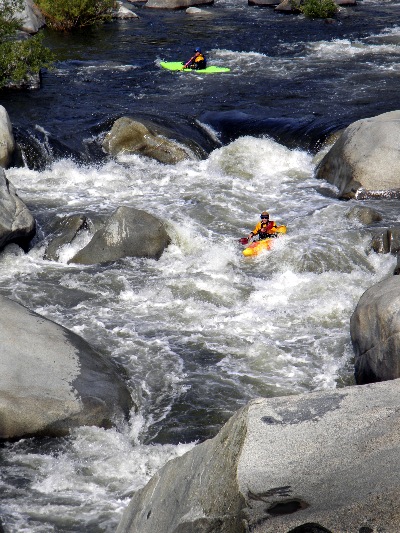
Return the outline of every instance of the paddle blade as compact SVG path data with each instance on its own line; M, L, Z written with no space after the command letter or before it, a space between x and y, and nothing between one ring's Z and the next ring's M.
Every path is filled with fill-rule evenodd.
M248 244L248 238L246 237L241 238L239 240L240 244L244 245L247 244Z

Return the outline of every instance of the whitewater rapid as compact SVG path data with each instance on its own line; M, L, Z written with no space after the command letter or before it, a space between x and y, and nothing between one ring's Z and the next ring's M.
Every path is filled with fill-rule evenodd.
M2 504L10 531L37 533L59 530L113 531L132 492L143 486L164 462L185 452L201 440L214 435L222 423L250 399L324 389L352 384L352 356L348 319L363 291L392 272L396 258L370 252L370 238L356 221L345 218L352 202L340 202L329 194L330 187L312 177L317 159L303 150L291 150L266 137L258 138L247 136L215 150L204 161L186 161L171 167L133 155L96 165L80 165L70 160L59 160L42 172L21 168L7 169L7 176L38 221L38 237L28 255L12 244L0 255L0 286L4 294L81 335L101 352L116 359L127 369L130 389L139 409L124 429L77 428L70 437L40 444L28 439L3 447L5 495ZM64 247L60 262L44 261L46 227L54 217L76 214L110 213L122 204L145 210L162 219L173 241L159 261L129 258L107 265L89 267L66 264L78 245ZM244 258L238 239L250 231L266 208L276 222L287 224L288 231L269 252L256 258ZM7 476L19 476L30 491L18 490L14 482L7 483ZM83 235L79 247L89 237Z

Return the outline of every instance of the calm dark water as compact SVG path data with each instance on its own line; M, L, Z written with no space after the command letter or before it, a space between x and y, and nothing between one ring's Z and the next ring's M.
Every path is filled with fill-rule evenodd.
M55 152L64 150L58 143L78 152L85 152L81 142L108 126L112 120L124 114L155 116L179 129L196 119L211 124L218 132L223 143L245 134L261 135L270 132L285 141L312 147L326 134L355 120L397 108L399 72L395 66L399 60L398 35L392 29L398 22L400 6L397 2L369 2L361 0L356 7L342 8L334 23L277 13L272 9L247 6L245 2L216 2L214 6L203 8L204 16L191 16L182 11L148 10L141 4L131 6L141 18L128 21L113 22L98 28L67 35L46 32L46 43L56 52L58 59L54 72L44 74L41 91L3 94L0 100L7 108L15 127L25 132L37 126L44 129L53 143ZM158 60L186 60L198 44L207 52L210 63L224 64L233 68L230 75L199 78L185 74L168 73L157 67Z

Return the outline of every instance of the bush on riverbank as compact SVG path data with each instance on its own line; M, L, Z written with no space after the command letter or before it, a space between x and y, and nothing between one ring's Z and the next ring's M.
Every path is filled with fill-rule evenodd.
M37 5L45 17L47 26L57 31L69 31L74 29L92 25L103 22L111 17L112 10L115 5L115 0L63 0L63 2L59 2L55 0L36 0Z
M20 22L15 18L15 14L24 7L21 0L3 0L0 15L0 88L16 85L23 85L23 83L28 81L31 76L39 73L40 69L44 67L49 67L54 58L50 50L43 46L41 36L36 36L22 40L17 40L16 37Z
M306 17L313 18L328 18L333 16L337 11L337 7L334 0L306 0L300 7L301 11Z
M29 77L38 73L42 68L50 66L53 59L53 55L50 50L43 46L42 41L42 36L35 36L27 40L21 41L9 41L0 44L0 88L15 85L19 85L29 81Z

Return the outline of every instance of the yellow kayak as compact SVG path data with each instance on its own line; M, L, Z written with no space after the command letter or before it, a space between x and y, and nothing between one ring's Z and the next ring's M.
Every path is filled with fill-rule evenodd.
M269 238L252 242L247 246L242 252L244 256L257 256L262 252L271 249L276 238L280 235L286 233L287 229L285 225L281 225L276 228L275 231L278 234L277 237Z

